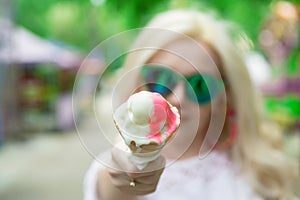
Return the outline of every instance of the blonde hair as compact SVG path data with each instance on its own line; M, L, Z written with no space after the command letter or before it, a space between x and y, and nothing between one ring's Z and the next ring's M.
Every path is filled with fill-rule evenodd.
M258 94L253 86L244 62L243 56L240 51L235 45L230 32L232 25L219 19L210 14L206 14L195 11L190 11L176 10L166 12L159 15L150 22L147 27L151 28L174 31L195 39L200 37L200 40L210 44L220 57L222 64L222 69L232 93L231 97L234 101L236 111L239 134L231 153L233 158L239 165L256 192L266 199L289 199L291 194L291 178L294 177L292 167L281 149L275 148L271 141L262 136L265 129L265 121L262 115L261 105ZM159 35L159 39L151 35L151 31L146 31L141 33L133 48L137 50L129 55L124 65L125 70L129 70L134 66L138 66L146 62L158 50L154 48L145 48L149 46L162 47L178 38L163 34ZM145 51L138 51L144 48Z

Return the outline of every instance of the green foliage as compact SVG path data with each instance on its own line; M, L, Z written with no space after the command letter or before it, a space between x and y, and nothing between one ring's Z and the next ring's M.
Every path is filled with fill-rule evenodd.
M196 9L206 7L214 9L219 13L221 17L232 20L239 24L246 32L253 41L257 40L257 36L260 29L260 24L263 18L269 14L269 10L270 0L214 0L206 1L192 0L188 1L184 0L155 0L151 1L133 0L129 1L111 0L45 0L41 1L35 0L14 0L13 9L13 17L17 23L22 25L43 37L62 41L76 46L85 51L89 51L100 42L105 39L124 30L141 27L147 23L154 14L170 9L187 8L192 8Z
M211 0L208 5L216 9L220 14L220 15L229 20L233 21L240 26L255 43L256 43L258 35L260 31L261 25L262 20L270 14L270 10L269 6L271 2L270 0L245 0L241 1L233 0L225 0L227 1L219 0Z
M105 5L109 10L111 9L126 19L125 24L127 28L134 28L143 26L148 21L149 21L152 16L156 13L168 9L168 7L170 0L160 0L146 1L138 0L126 1L112 0L108 0Z
M75 0L71 1L65 0L45 0L41 1L31 0L15 0L13 10L13 18L17 24L19 24L29 29L35 33L43 37L63 41L83 49L89 48L89 44L88 42L90 37L89 33L87 29L89 22L86 13L91 11L91 6L89 2L81 0Z

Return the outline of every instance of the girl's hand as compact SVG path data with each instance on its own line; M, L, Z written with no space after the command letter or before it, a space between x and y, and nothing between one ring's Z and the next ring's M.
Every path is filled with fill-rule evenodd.
M112 166L116 166L113 168L109 168L108 170L111 180L112 184L116 187L122 192L127 194L136 195L145 195L151 193L155 191L161 175L164 169L166 162L163 156L158 157L157 159L149 163L143 170L139 170L129 159L127 155L119 149L115 148L112 151Z

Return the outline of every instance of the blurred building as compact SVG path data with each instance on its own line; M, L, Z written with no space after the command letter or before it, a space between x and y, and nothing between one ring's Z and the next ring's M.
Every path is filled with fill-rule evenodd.
M0 135L2 138L17 137L23 137L26 132L61 129L71 128L73 120L71 111L71 92L76 73L82 61L81 55L75 51L41 38L24 28L14 25L8 20L0 19L0 38L3 38L0 42L0 68L1 66L0 77Z

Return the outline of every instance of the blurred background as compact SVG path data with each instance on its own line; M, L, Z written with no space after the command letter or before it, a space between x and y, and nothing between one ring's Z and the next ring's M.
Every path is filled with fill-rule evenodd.
M232 20L242 28L248 36L238 42L243 48L251 48L246 58L251 75L258 88L263 93L265 112L281 126L284 131L284 140L280 141L290 156L299 160L300 156L300 47L299 37L300 13L299 1L251 0L189 0L158 0L148 1L134 0L130 1L108 0L0 0L0 200L69 199L82 199L82 185L84 174L93 159L84 148L77 136L72 113L72 91L77 72L84 59L96 45L113 35L129 29L141 27L155 14L169 9L191 8L201 10L215 10L221 18ZM92 135L98 131L98 127L89 119L94 118L89 106L89 99L82 99L81 107L76 111L77 121L87 140L94 142L99 147L105 147L106 140L94 141ZM88 88L89 82L95 82L99 73L105 64L100 51L84 63L90 65L84 73L89 76L80 86ZM106 120L109 111L105 108L107 104L104 98L97 98L101 120ZM96 90L98 94L105 93L106 87L99 84ZM121 65L118 61L107 72L113 72Z

